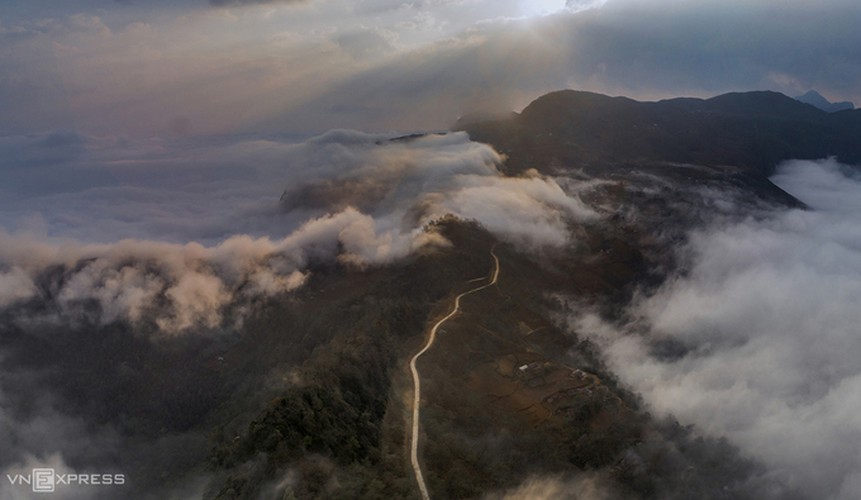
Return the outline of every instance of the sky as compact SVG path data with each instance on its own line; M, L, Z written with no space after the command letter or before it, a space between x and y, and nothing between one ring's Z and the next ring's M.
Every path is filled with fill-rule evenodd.
M0 134L13 135L66 131L103 136L152 137L246 133L290 133L308 137L337 127L381 131L447 128L463 113L517 111L541 93L562 88L576 88L649 100L680 95L709 96L732 90L774 89L796 96L814 87L830 99L860 101L861 48L861 8L851 0L802 1L580 0L177 0L4 0L0 9Z

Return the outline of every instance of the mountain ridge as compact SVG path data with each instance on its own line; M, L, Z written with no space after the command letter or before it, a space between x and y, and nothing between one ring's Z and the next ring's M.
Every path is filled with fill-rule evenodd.
M632 161L662 161L716 166L729 165L762 175L770 175L780 162L791 159L816 159L834 156L843 163L861 163L861 144L854 140L861 129L861 111L855 110L827 113L777 92L765 91L728 93L708 99L678 98L654 102L642 102L627 98L573 90L560 90L538 97L518 114L499 120L455 124L454 129L467 131L473 139L492 144L509 156L507 167L513 174L530 168Z

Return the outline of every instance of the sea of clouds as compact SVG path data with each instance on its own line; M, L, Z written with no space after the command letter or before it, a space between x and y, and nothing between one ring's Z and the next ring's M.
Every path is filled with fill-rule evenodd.
M440 235L426 229L428 223L447 214L478 221L505 240L527 247L562 246L569 240L569 223L597 217L575 196L566 194L555 180L533 173L517 178L503 177L497 169L504 158L487 145L470 141L465 133L435 134L405 138L341 130L296 143L282 140L238 139L179 141L136 141L84 137L70 133L4 138L0 145L5 160L0 168L0 241L0 307L20 306L30 300L50 300L50 320L64 322L153 321L160 333L173 334L198 326L211 329L220 325L224 308L256 298L295 290L306 281L310 263L334 262L358 266L385 264L421 249L448 244ZM30 310L21 322L39 321Z

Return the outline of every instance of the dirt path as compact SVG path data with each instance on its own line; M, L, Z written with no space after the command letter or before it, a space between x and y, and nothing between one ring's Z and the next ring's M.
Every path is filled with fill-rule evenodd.
M411 358L410 365L414 386L412 420L411 463L418 486L423 500L430 500L427 487L418 458L418 448L420 413L421 386L419 373L416 365L419 358L431 348L436 339L437 332L440 327L460 311L460 301L465 296L482 290L497 284L500 268L499 260L494 251L495 245L490 252L494 260L494 269L491 280L486 284L459 294L455 300L453 309L448 314L433 325L426 343L422 349Z

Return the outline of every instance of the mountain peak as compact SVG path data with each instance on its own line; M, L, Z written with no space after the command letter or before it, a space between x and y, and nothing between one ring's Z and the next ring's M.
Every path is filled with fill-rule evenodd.
M815 90L810 90L803 95L795 97L797 101L814 106L823 111L828 112L834 112L855 109L854 103L847 101L833 103L829 101L823 96Z

